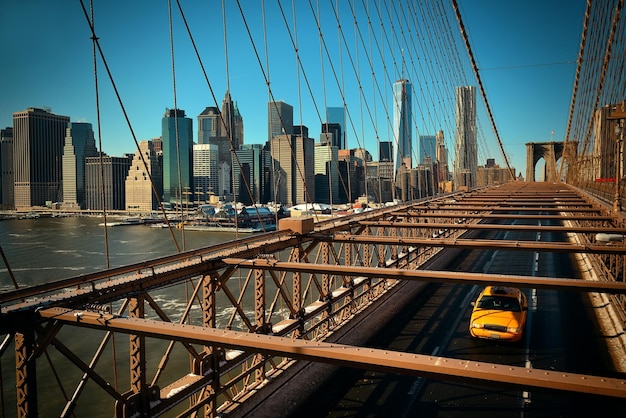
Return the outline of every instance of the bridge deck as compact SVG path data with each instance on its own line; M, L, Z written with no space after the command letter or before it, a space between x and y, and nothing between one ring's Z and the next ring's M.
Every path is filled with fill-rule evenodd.
M207 408L216 413L265 383L265 376L287 366L295 358L445 379L458 379L626 397L626 384L623 380L498 365L325 343L325 339L357 315L366 313L371 304L399 283L408 280L485 284L509 284L526 287L598 292L610 295L613 310L623 310L626 292L623 257L626 251L623 241L596 243L597 233L620 235L626 230L622 221L601 205L559 185L512 184L501 187L418 202L318 222L311 228L295 219L286 224L298 231L286 229L140 263L0 294L0 330L7 335L0 349L4 357L14 345L18 370L15 385L21 397L18 407L27 410L36 384L33 369L48 350L56 348L111 397L121 417L148 410L155 416L198 394L193 409ZM581 254L592 259L598 270L594 280L478 274L416 269L445 248L471 248L542 252L556 251ZM130 384L127 391L113 390L106 375L96 367L110 332L130 334ZM175 350L166 349L151 383L147 379L146 339L168 340L171 347L178 346L193 359L189 370L166 382L162 372ZM568 232L569 241L553 243L476 239L474 233L485 229L495 231L505 229ZM79 359L59 330L85 326L100 331L104 342L91 359ZM150 295L158 290L190 287L183 315L173 313ZM540 225L502 225L511 220L530 222L542 221ZM217 320L217 312L231 311L229 318ZM68 400L66 409L71 411L77 399ZM563 195L567 195L568 205L559 206ZM468 201L480 199L480 206L468 205ZM77 392L85 385L77 381Z

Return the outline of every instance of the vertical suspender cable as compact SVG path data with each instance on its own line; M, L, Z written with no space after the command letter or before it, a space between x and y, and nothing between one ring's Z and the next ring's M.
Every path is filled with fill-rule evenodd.
M85 18L92 34L92 40L96 46L106 72L125 119L137 150L140 150L139 144L125 107L122 101L120 93L114 80L106 59L98 40L95 34L95 30L89 15L82 0L80 0L81 7ZM165 220L169 224L165 211L161 202L161 198L158 193L146 160L142 152L138 153L146 169L146 173L150 180L150 184L154 195L159 202L160 208ZM171 236L178 251L180 251L180 249L176 238L170 228Z
M175 141L177 161L178 191L179 204L181 211L181 226L182 248L184 252L186 247L185 236L185 221L186 221L183 210L182 176L181 169L181 153L179 133L179 110L177 104L176 77L175 70L175 61L172 14L171 0L168 0L169 35L170 39L171 65L173 93L174 112L175 134Z
M107 205L105 192L104 179L103 156L101 130L100 106L99 101L99 91L97 65L96 43L97 39L95 35L95 20L93 6L93 0L90 0L90 22L92 30L92 47L96 104L97 126L99 163L100 171L101 197L104 225L103 229L105 245L105 255L106 269L110 268L110 263L108 237L107 216ZM112 348L114 383L114 387L118 388L118 375L117 370L116 347L115 334L112 334Z
M343 54L341 38L341 24L337 15L338 42L339 65L340 67L340 86L343 105L344 108L347 112L347 104L345 98L345 81L343 67ZM352 165L349 163L347 169L348 194L348 198L351 208L353 204L351 185L351 175L350 170ZM340 0L336 0L335 10L338 10L339 6L338 1ZM347 132L343 134L346 136L346 147L347 145ZM344 130L347 131L347 127L346 126ZM352 159L349 157L349 161Z
M270 75L269 56L267 36L267 25L265 11L265 0L262 0L262 11L263 33L264 41L265 63L266 84L268 97L267 101L268 105L272 101L272 97L270 85ZM280 178L277 179L275 175L276 169L275 159L271 155L270 158L272 169L272 185L274 208L274 214L276 227L278 228L279 218L278 220L279 210L277 200L278 192L277 183ZM269 128L268 132L272 132L272 123L271 118L268 120ZM268 138L270 145L270 152L271 154L272 138ZM268 118L269 116L269 106L268 108Z
M107 205L104 180L103 156L101 132L101 127L98 78L97 66L96 43L97 39L94 32L92 32L92 44L93 64L94 74L97 128L98 145L99 165L99 171L101 190L101 202L103 217L103 227L105 251L105 259L106 269L110 268L110 263L108 239L107 214ZM93 0L90 3L90 16L92 28L95 28L95 23L93 9Z
M327 57L329 66L332 73L336 76L336 74L326 46L321 26L321 11L319 3L319 0L316 1L318 7L314 8L311 0L309 0L309 6L312 14L317 26L320 44L320 59L322 71L323 101L325 120L319 122L328 123L327 102L327 91L325 78L324 53L325 51ZM349 186L345 184L350 180L345 178L339 172L338 179L341 184L341 188L349 199ZM344 100L342 127L342 135L345 135L346 120L345 117L346 109ZM339 171L339 156L330 163L334 162ZM341 143L343 144L344 140L340 138ZM340 93L343 98L343 92Z
M239 224L237 206L237 196L238 190L235 189L235 161L238 161L234 144L234 131L233 116L230 108L231 104L229 100L226 116L222 113L222 120L225 127L230 146L230 168L231 172L230 187L232 191L234 206L234 214L236 239L239 237ZM229 56L228 52L227 31L226 8L225 0L222 0L223 39L224 45L225 67L225 75L227 87L226 91L230 98ZM242 171L240 167L240 174Z

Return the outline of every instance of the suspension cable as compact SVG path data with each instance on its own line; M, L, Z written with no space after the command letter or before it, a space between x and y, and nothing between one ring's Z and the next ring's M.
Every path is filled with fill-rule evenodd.
M173 33L172 11L171 0L168 0L168 16L169 32L171 63L171 68L173 95L174 113L175 138L178 188L178 194L181 219L180 223L181 227L182 247L184 252L186 247L185 236L185 222L187 221L183 211L182 173L181 166L181 152L179 130L179 111L177 103L176 77L175 66L175 53ZM170 141L169 134L169 120L168 123L168 141ZM188 180L188 171L185 176ZM168 184L168 189L172 184Z
M95 30L89 16L84 4L84 0L80 0L83 13L91 32L93 41L97 47L99 56L102 61L108 77L117 99L132 137L135 144L136 150L140 151L140 147L129 117L116 84L114 80L98 38L95 33ZM142 152L138 152L139 155L146 169L146 173L150 181L152 191L158 200L161 211L167 224L169 225L169 221L166 214L150 170L146 160ZM175 236L172 231L171 233L172 238L176 246L178 252L181 252Z
M577 62L576 74L573 88L572 97L564 142L564 148L567 149L568 140L570 136L570 132L574 111L579 84L581 71L585 49L589 24L592 1L588 0L587 1L583 26L583 30ZM563 169L569 156L566 152L560 167L558 179L562 178Z
M457 0L452 0L453 7L458 21L462 37L464 41L479 88L495 135L507 168L508 168L511 178L515 178L515 176L510 165L496 126L495 122L480 75L469 41L457 3Z
M110 268L110 262L108 238L107 209L107 203L104 182L104 171L103 152L101 132L100 104L99 99L98 70L97 64L96 43L97 39L93 33L92 35L92 48L95 92L95 97L98 145L99 167L99 171L101 190L101 203L103 214L103 228L105 252L105 265L107 269ZM93 8L93 0L90 0L90 16L92 27L95 27L94 13Z

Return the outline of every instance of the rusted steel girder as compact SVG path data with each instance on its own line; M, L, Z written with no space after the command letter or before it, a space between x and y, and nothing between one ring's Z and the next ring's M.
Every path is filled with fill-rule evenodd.
M326 272L332 274L365 277L442 282L461 284L500 285L513 285L517 287L522 287L595 292L614 294L626 294L626 282L588 281L577 279L508 275L498 275L478 273L425 270L410 270L391 268L384 269L371 267L343 266L339 265L333 266L309 263L282 262L262 259L233 259L229 258L223 260L226 264L255 269L260 268L291 272L297 271L301 272L316 273Z
M437 247L472 248L510 250L533 251L567 252L576 253L611 254L626 255L626 246L620 245L589 245L574 244L567 242L516 241L503 240L466 239L456 238L452 239L440 238L406 238L390 236L388 237L353 235L345 234L336 234L331 236L321 236L318 238L338 242L364 243L371 244L400 245Z
M359 221L360 224L368 226L408 228L449 229L469 229L492 230L540 231L554 232L591 233L609 233L626 234L626 228L600 227L561 226L541 225L517 225L474 223L462 223L420 222L390 221L384 221Z
M37 386L36 369L36 365L35 360L32 355L35 349L35 337L33 329L27 330L15 333L14 339L15 343L15 356L16 362L15 366L16 374L16 394L17 416L20 418L34 417L38 416Z
M400 217L419 217L442 218L467 218L490 219L517 220L523 219L528 220L554 220L561 221L568 220L601 221L614 221L615 217L600 215L578 215L574 214L556 215L540 215L518 214L505 214L483 213L450 212L443 213L435 212L419 212L407 211L405 212L395 212L394 215Z
M408 211L411 212L416 210L425 211L431 210L444 211L481 211L514 212L547 212L551 213L556 212L597 213L603 212L598 208L580 207L577 205L558 205L554 207L548 207L542 206L538 207L518 206L514 207L504 206L496 204L488 206L482 205L466 205L464 201L462 204L456 205L433 205L427 206L413 207Z
M301 272L295 271L292 278L292 298L293 308L295 312L295 319L299 320L299 325L295 335L300 337L304 332L304 326L303 319L304 305L302 287ZM293 260L297 263L301 263L306 254L299 245L293 248L291 253L290 260Z
M263 240L258 237L245 238L205 248L185 252L119 267L59 280L16 290L0 292L0 306L4 314L8 303L34 297L39 297L43 294L70 288L76 288L75 296L90 292L94 287L96 282L104 282L123 277L123 282L128 283L132 274L153 271L155 267L192 260L200 261L185 268L181 268L173 275L162 274L155 282L147 283L145 279L139 276L134 281L142 284L134 286L134 290L126 285L120 293L114 294L112 287L107 293L111 301L126 297L129 293L142 292L153 286L156 287L165 285L168 281L196 277L204 271L220 268L220 259L226 256L237 254L241 256L253 256L260 253L272 253L296 245L301 241L301 237L295 237L288 231L277 231L264 235ZM54 303L54 301L41 298L43 302ZM20 307L16 304L16 310Z
M464 381L504 384L522 388L542 388L622 398L626 398L626 381L618 379L512 366L401 352L298 339L285 338L253 333L248 333L135 318L125 318L107 314L95 314L62 308L51 308L38 311L41 318L51 318L76 325L110 331L141 334L150 337L172 340L183 340L196 344L212 344L228 348L248 350L302 360L313 361L388 373L398 373L441 380Z

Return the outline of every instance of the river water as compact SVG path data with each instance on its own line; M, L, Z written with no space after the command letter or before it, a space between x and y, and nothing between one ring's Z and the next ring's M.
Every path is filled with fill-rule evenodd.
M166 228L152 228L146 225L136 225L108 227L106 240L102 223L104 219L97 217L59 217L0 221L0 244L19 287L25 287L106 269L107 241L110 268L139 262L177 253L177 247L170 231ZM37 363L37 375L39 398L39 417L58 416L65 403L63 394L46 357L50 356L56 369L69 370L70 383L64 382L65 390L70 396L81 373L78 369L50 347ZM79 400L76 416L103 417L113 417L111 398L99 387L90 382ZM102 333L65 326L58 337L85 361L89 361L101 339ZM174 229L173 234L181 250L192 250L235 239L235 233L217 233L198 231L183 231ZM14 416L15 394L15 361L12 349L4 353L1 364L2 389L3 395L1 416ZM99 363L97 370L111 381L117 379L121 388L128 388L128 365L124 363L116 379L112 371L111 348ZM160 291L151 296L170 311L180 311L185 307L184 294L171 294L167 292L182 292L173 288ZM157 364L164 350L164 343L150 341L147 364ZM14 288L7 266L0 259L0 291L10 290ZM129 339L121 334L115 345L119 357L127 356ZM182 352L179 357L173 356L173 368L188 367L188 357Z
M0 221L0 242L10 267L20 286L28 286L106 269L107 264L104 228L100 225L104 219L97 217L59 217ZM166 228L152 228L147 225L112 226L107 228L109 261L111 268L143 261L178 252L171 232ZM234 233L212 233L200 231L183 231L174 229L173 233L180 248L189 250L208 246L236 238ZM0 284L3 290L13 287L6 266L0 263Z

